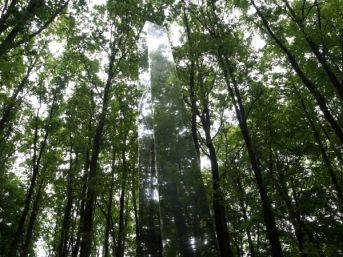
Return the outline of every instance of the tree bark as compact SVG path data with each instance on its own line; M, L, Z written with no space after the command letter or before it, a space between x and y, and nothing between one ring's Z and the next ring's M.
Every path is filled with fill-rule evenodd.
M210 122L210 116L208 104L208 99L204 99L203 113L200 117L204 132L205 132L206 145L209 152L209 156L211 164L212 181L213 193L213 198L212 196L216 232L219 249L222 257L231 257L235 255L233 255L232 244L228 229L227 221L225 212L225 208L223 204L224 199L220 183L220 179L218 163L216 151L214 146L210 132L211 131ZM202 77L200 77L199 81L201 86Z
M13 257L17 255L16 253L18 249L19 242L24 230L25 221L29 212L33 194L35 189L36 183L37 178L40 172L41 160L48 142L48 138L50 133L50 125L56 110L58 107L56 103L61 95L61 90L62 86L61 84L54 92L51 106L49 110L47 120L44 127L44 136L42 141L39 147L39 152L38 149L39 135L38 130L39 130L38 126L39 108L35 118L37 123L35 128L34 135L33 149L34 149L33 157L32 162L32 174L28 191L25 198L24 207L18 223L18 225L10 247L8 253L8 257Z
M0 36L10 25L7 23L6 25L7 20L12 13L16 10L16 5L18 1L16 0L12 0L10 5L8 7L7 5L3 8L7 9L5 13L3 12L6 10L3 10L1 15L0 22Z
M20 257L26 257L28 256L28 252L31 245L34 228L39 210L40 201L41 197L41 190L43 189L44 185L44 178L42 178L38 188L38 190L34 201L33 204L31 215L30 217L27 231Z
M109 236L111 228L112 211L113 199L114 178L115 168L115 152L113 148L112 158L111 169L111 177L110 188L108 194L109 198L107 206L106 221L105 229L104 242L104 250L103 248L104 255L102 256L107 257L109 256Z
M39 139L38 132L38 121L39 109L36 116L37 124L35 128L34 137L34 151L32 163L32 174L29 188L27 192L22 213L19 220L16 231L9 249L8 257L13 257L17 255L16 253L18 250L18 245L23 233L26 219L29 212L30 207L35 188L37 178L40 172L40 164L42 156L46 146L49 133L48 129L51 118L52 112L50 109L49 120L45 128L45 133L44 138L40 146L39 153L37 147Z
M245 199L245 192L242 186L242 183L239 176L234 176L236 181L237 190L239 195L239 200L238 198L240 208L242 213L243 218L245 222L248 222L248 218L247 211L245 204L244 197ZM250 253L250 257L256 257L256 255L252 239L251 234L250 228L248 227L247 226L246 231L249 248Z
M92 243L92 235L93 217L94 205L96 194L96 190L95 190L98 161L99 154L100 152L105 122L110 96L110 90L112 82L114 75L114 64L116 51L113 48L111 55L109 59L109 65L107 81L104 90L102 103L102 107L98 123L97 124L95 134L93 140L92 153L90 161L89 172L87 187L87 194L85 204L84 215L82 224L81 229L82 238L81 243L80 255L84 257L88 257L91 255Z
M117 243L118 241L117 248L116 257L123 257L124 251L123 245L124 243L124 218L125 200L126 188L127 172L125 150L123 150L122 153L122 159L123 171L121 184L121 188L119 204L119 219L118 224L119 222L118 233L118 238Z
M191 131L196 153L197 154L199 165L200 163L200 146L197 131L197 113L196 111L197 109L195 93L195 56L193 48L194 47L188 18L185 8L185 4L184 0L183 1L183 19L185 24L187 36L189 52L190 63L189 74L189 88L188 88L190 100L191 114Z
M237 82L235 78L233 70L230 66L229 61L226 57L223 57L219 50L218 55L219 62L222 69L229 93L233 102L240 129L245 143L250 161L255 177L261 199L263 215L267 230L267 234L270 244L271 255L274 257L282 257L283 255L278 232L276 225L275 218L267 191L266 187L263 182L262 171L260 166L258 157L255 150L250 134L247 124L247 121L243 104L240 93L238 89ZM232 82L232 87L230 81L230 77Z
M236 115L243 138L247 149L248 155L255 177L261 199L263 215L266 226L267 234L270 244L271 256L276 257L283 257L281 245L273 211L267 191L266 187L264 184L262 174L262 170L260 166L258 157L253 144L249 130L247 125L247 121L241 95L239 91L233 68L223 50L222 37L223 28L219 21L219 19L216 13L216 9L215 0L210 1L212 11L209 14L211 19L209 23L213 26L211 30L208 26L206 26L211 36L218 44L215 54L221 67L231 100L232 100ZM232 82L231 86L230 78ZM343 132L342 134L342 140L343 138Z
M138 254L139 252L140 238L139 221L137 203L136 192L135 187L138 185L135 183L135 179L133 176L132 182L132 189L131 187L133 205L134 216L135 224L136 245L136 256L140 256ZM135 176L134 174L132 175Z
M64 212L63 222L61 232L59 245L58 252L58 256L61 257L68 256L68 250L69 234L70 228L71 214L73 203L73 173L72 175L73 169L73 161L71 156L72 154L72 148L70 151L70 163L67 180L67 198L65 207ZM77 161L77 157L76 155L75 162L76 163Z
M80 218L76 237L76 241L73 247L72 252L72 257L77 257L79 250L81 241L82 233L81 235L82 230L82 226L84 217L85 201L86 192L87 192L88 177L90 162L90 150L92 142L92 138L89 134L88 139L88 143L87 148L85 153L84 172L82 182L82 188L80 194L81 198L80 202L79 215ZM90 90L90 97L91 109L88 121L88 133L90 134L92 130L93 121L93 117L95 110L94 94L92 90Z

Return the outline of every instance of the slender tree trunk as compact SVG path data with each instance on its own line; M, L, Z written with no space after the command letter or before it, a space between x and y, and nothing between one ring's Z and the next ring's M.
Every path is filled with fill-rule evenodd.
M78 218L80 218L76 215L73 215L74 213L77 214L79 211L78 207L78 203L79 202L75 203L76 208L74 212L74 209L71 215L72 219L72 224L70 225L71 229L70 234L70 239L68 243L67 250L69 256L73 255L72 254L72 251L75 244L76 235L77 235L78 222Z
M283 256L279 237L277 229L274 215L270 201L267 192L266 187L263 182L262 173L256 153L253 146L248 128L246 124L246 119L241 124L241 131L247 147L249 157L255 176L261 199L264 219L266 226L267 230L267 234L270 244L271 249L271 253L273 257L281 257Z
M339 124L330 111L327 105L327 101L323 95L320 92L314 83L308 78L300 67L297 61L291 52L282 42L271 29L267 20L262 13L253 0L251 2L255 9L257 13L261 19L269 34L274 40L281 50L285 53L293 68L299 77L315 99L319 107L323 113L325 118L330 125L340 141L341 144L343 144L343 131Z
M16 231L12 241L8 255L8 257L12 257L16 256L16 253L18 249L18 245L22 236L24 229L26 219L29 212L30 207L33 195L35 189L36 183L37 178L40 171L40 164L41 158L47 143L48 133L47 127L45 131L45 135L40 147L39 152L37 152L37 146L39 138L38 137L38 123L34 133L34 151L32 165L33 165L32 174L28 191L25 198L24 207L18 223ZM37 111L36 121L38 121L38 117L39 111Z
M197 110L195 92L195 58L193 48L193 43L191 33L191 31L188 18L185 8L185 4L184 0L183 1L183 17L186 29L188 42L189 52L190 63L189 74L189 87L188 89L190 98L191 116L191 128L192 136L196 152L198 159L199 164L200 162L200 146L197 131Z
M130 212L128 210L129 199L129 195L128 194L125 200L126 204L125 202L125 213L123 233L123 239L122 243L123 255L121 256L124 256L125 251L125 247L127 236L127 229L128 221L130 214Z
M34 0L30 0L25 10L22 11L22 16L14 27L10 31L2 41L0 41L0 58L10 50L15 48L27 42L39 34L48 27L63 10L68 6L69 0L68 0L58 7L44 23L44 24L34 32L19 40L15 40L18 36L25 28L26 23L29 23L30 20L32 20L36 13L44 2Z
M330 160L326 152L326 150L320 136L320 134L311 118L309 111L308 111L304 101L300 95L299 95L301 103L301 105L305 114L306 118L308 121L313 133L313 135L320 149L321 155L326 167L328 171L334 188L337 194L337 196L340 202L340 203L342 209L343 203L343 192L337 177Z
M22 15L22 16L18 21L17 23L0 43L0 57L6 53L9 50L13 48L13 43L18 34L23 30L25 23L26 23L32 19L32 18L35 14L37 9L39 8L38 1L33 0L29 0L27 7L23 10L21 11Z
M114 222L112 216L110 218L110 223L111 221L110 225L111 229L110 233L111 231L112 243L112 250L114 256L117 251L117 240L114 228Z
M15 90L12 95L10 99L8 104L4 107L4 110L2 116L0 120L0 135L2 136L9 122L10 122L11 116L13 116L13 110L17 102L18 95L20 94L26 85L29 77L35 65L37 58L29 66L25 75L22 79L20 83Z
M92 156L90 162L90 170L88 178L87 187L87 192L86 196L85 207L83 215L82 232L81 248L80 252L81 256L88 257L91 255L92 243L92 237L93 215L95 198L96 194L95 189L96 182L95 180L97 172L97 167L98 159L100 151L100 147L104 125L105 113L107 106L103 110L97 127L96 132L93 143L93 151Z
M107 214L105 228L104 238L103 255L104 257L108 257L109 255L109 240L110 224L110 218L108 216L110 212L108 207ZM110 198L109 205L110 206L112 205L111 201L112 202Z
M103 253L104 253L103 255L104 257L108 257L109 255L109 237L111 226L111 217L112 201L113 183L112 183L110 188L110 192L109 201L107 209L106 223L105 228Z
M124 219L125 199L126 188L127 172L127 167L125 154L126 154L124 150L122 152L122 158L123 172L121 184L121 188L119 204L119 222L117 248L116 257L123 257L124 251L123 247L124 239Z
M221 35L223 30L216 12L215 0L211 0L210 2L212 10L209 14L211 18L210 22L213 27L210 29L207 27L212 38L217 41L219 45L216 53L220 67L221 67L231 100L232 100L236 115L243 138L247 149L248 155L255 177L261 199L263 215L266 226L267 236L269 240L271 253L271 257L283 257L281 245L273 211L267 191L266 187L264 184L262 174L262 170L260 166L258 157L253 144L249 130L247 125L247 121L243 104L234 72L234 68L230 64L230 62L224 53L223 48ZM342 134L342 140L343 138L343 132Z
M245 197L245 192L242 186L242 184L239 176L234 176L236 181L237 189L239 197L239 204L242 214L243 218L246 223L248 222L248 217L244 199ZM256 257L256 255L252 239L251 234L250 228L248 227L247 226L246 231L249 248L250 253L250 257Z
M229 234L224 205L223 206L224 199L222 191L220 184L220 179L218 163L216 152L215 148L213 144L210 132L211 131L210 124L210 116L208 107L208 103L205 103L203 114L201 116L201 120L204 132L205 132L206 144L209 151L209 156L211 164L212 179L213 195L213 207L214 213L216 234L220 252L222 257L229 257L233 256L233 253L231 239ZM202 78L199 79L202 80Z
M112 158L111 169L111 182L109 192L108 191L109 198L107 206L106 221L105 231L104 240L104 250L103 248L104 255L102 256L107 257L109 256L109 236L111 228L112 211L113 199L114 178L115 168L115 152L113 148Z
M85 201L84 197L86 193L87 176L85 173L83 180L83 184L81 192L81 197L79 211L79 216L80 218L78 228L77 230L75 243L72 249L72 253L71 256L73 257L77 257L79 252L80 245L81 239L81 228L83 221L83 217Z
M260 223L258 223L257 226L257 232L256 247L256 257L260 256L259 255L260 249Z
M16 10L16 5L18 1L16 0L12 0L10 4L6 9L7 9L5 13L3 12L2 12L0 20L0 36L10 25L10 23L8 23L8 19L12 13L13 14Z
M227 58L222 56L220 52L218 54L220 66L222 67L223 72L224 76L228 89L230 95L233 102L240 129L245 143L250 161L255 177L261 199L263 215L267 230L267 234L270 244L271 255L274 257L282 257L283 255L278 232L273 211L267 191L266 187L263 182L262 171L260 166L258 157L255 150L250 134L247 124L247 121L244 108L241 97L233 71L231 67ZM232 86L230 82L231 77Z
M60 218L62 214L63 209L59 207L61 206L58 206L56 211L56 215L54 228L53 232L54 236L54 240L53 244L49 247L49 256L53 255L55 257L57 256L58 252L59 237L58 233L60 225Z
M60 241L58 251L58 256L61 257L68 256L68 248L69 236L70 226L71 214L73 203L73 173L72 175L73 169L73 161L71 156L70 158L70 165L68 173L67 184L67 198L65 207L64 212L63 222L61 232ZM70 151L70 157L72 154L72 148ZM76 155L75 162L76 163L77 161L77 157Z
M84 218L84 212L85 208L86 196L88 180L89 161L90 155L90 151L89 147L86 151L85 162L85 167L83 177L83 183L80 196L81 196L79 212L79 217L80 217L78 229L76 237L76 241L74 246L72 250L72 257L77 257L79 252L81 242L82 234L82 226ZM91 141L91 139L88 140Z
M62 85L54 91L51 107L48 113L48 117L46 123L44 127L44 136L42 141L39 147L39 152L38 149L39 136L38 132L39 128L38 129L39 108L35 118L37 123L35 128L34 135L34 139L33 146L34 150L32 162L32 174L28 191L25 198L24 207L18 223L17 228L8 252L8 257L13 257L17 255L18 246L24 230L24 227L31 203L33 194L35 189L36 182L40 169L41 160L46 147L50 131L50 125L54 114L57 108L57 104L56 103L61 94Z
M274 182L275 185L278 193L286 204L287 210L289 215L290 221L294 229L295 235L298 242L298 247L301 257L308 257L308 255L304 252L305 248L304 246L305 244L304 236L302 228L298 221L299 221L300 217L301 216L297 216L296 212L294 211L294 207L292 203L292 201L288 194L288 189L283 179L279 179L279 180L275 177L274 170L274 161L272 151L272 147L271 142L269 142L269 172L270 176ZM271 141L272 136L272 132L270 128L270 139Z
M88 143L85 155L84 172L82 182L83 182L82 187L80 194L81 198L80 202L79 215L80 218L76 237L75 243L72 250L72 257L77 257L79 250L81 241L82 233L82 226L84 217L85 201L86 192L87 192L88 177L90 162L90 151L92 140L91 136L89 136L88 139ZM92 128L93 117L95 110L95 108L94 95L92 90L90 90L90 95L91 111L88 122L88 131L90 135Z
M8 257L17 256L16 252L18 251L18 245L21 238L23 232L26 219L29 212L31 201L34 191L38 174L39 172L39 166L36 165L37 152L38 136L38 121L37 123L35 128L34 137L34 141L33 143L34 147L34 151L32 165L33 165L32 174L28 191L25 198L24 207L21 215L11 244L9 249ZM37 122L38 120L39 111L37 111L36 120Z
M317 43L312 40L310 36L306 33L305 28L303 21L296 13L288 1L289 0L283 0L292 18L297 25L300 31L303 35L306 41L312 52L316 57L322 68L323 68L327 75L331 83L334 87L338 94L342 102L343 102L343 85L342 83L337 77L330 66L324 54L321 53L320 48ZM318 16L320 17L320 11L317 7L317 11L319 12Z
M139 251L140 239L139 222L138 213L137 203L136 192L135 188L137 184L136 185L135 180L133 177L132 188L131 187L132 195L133 206L134 216L135 224L136 246L136 256L140 256L138 255Z
M298 198L295 186L294 187L294 182L292 177L290 177L290 181L293 198L294 202L294 206L292 210L293 211L297 222L301 230L305 232L310 243L311 242L313 245L317 250L320 257L324 257L325 256L321 249L320 243L319 242L314 236L314 232L310 230L301 216L300 208L298 202Z
M20 257L26 257L28 256L28 252L30 248L31 245L34 228L39 210L39 206L41 198L41 192L44 186L44 178L42 178L38 188L38 190L34 201L33 204L31 215L30 217L27 231Z
M82 238L81 243L80 255L83 257L88 257L91 255L92 245L92 236L93 216L94 206L96 194L95 188L99 154L100 152L103 133L108 106L110 98L110 90L112 82L114 75L114 67L115 55L116 51L113 49L110 57L107 81L105 87L103 95L102 107L98 123L97 124L95 133L93 141L92 153L90 161L89 172L87 187L87 194L85 204L84 215L82 224L81 229Z

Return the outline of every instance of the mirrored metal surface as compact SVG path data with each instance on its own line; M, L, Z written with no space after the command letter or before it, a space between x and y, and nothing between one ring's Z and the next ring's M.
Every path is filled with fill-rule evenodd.
M180 85L177 77L171 49L166 30L162 27L147 21L139 40L140 80L140 90L142 94L139 106L139 116L138 120L139 134L139 161L140 183L140 229L139 256L160 256L169 257L182 256L186 257L197 256L218 256L218 252L204 187L187 117L186 110L184 106Z

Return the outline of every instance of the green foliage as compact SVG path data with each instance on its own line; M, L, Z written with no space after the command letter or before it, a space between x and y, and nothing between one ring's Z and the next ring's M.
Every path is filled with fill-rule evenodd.
M201 150L203 169L202 174L209 202L213 200L213 179L209 162L209 141L206 137L202 118L209 111L210 140L214 143L218 164L224 207L235 256L271 256L259 191L236 110L239 95L245 112L248 129L275 218L284 256L343 256L343 197L339 190L343 185L343 149L338 136L322 112L314 96L305 86L285 52L271 35L250 1L242 0L192 1L165 1L110 0L103 4L90 5L88 1L62 1L0 1L0 257L7 256L18 231L19 237L16 249L21 253L26 239L30 239L27 256L37 256L42 250L46 256L72 256L72 251L78 250L87 194L91 188L95 193L93 209L92 256L105 253L106 246L110 257L136 256L136 248L139 243L139 216L139 175L137 171L137 105L140 97L137 88L138 68L137 39L146 19L167 27L171 31L178 28L182 34L179 43L172 48L187 110L186 120L195 115L195 126ZM311 1L262 0L257 5L275 35L293 56L301 70L325 99L329 111L343 130L343 106L339 91L323 64L327 65L341 87L343 82L342 40L343 34L343 6L341 0ZM171 137L169 121L162 109L157 112L166 129L160 133L166 139ZM90 159L99 146L95 177L90 180ZM28 210L21 231L17 228L27 202ZM101 139L96 147L97 131L103 121ZM32 235L28 233L30 220L36 213ZM235 82L237 87L233 98L230 90ZM190 91L191 73L194 79L193 92ZM124 254L117 251L120 244L124 245ZM317 47L323 61L315 53L313 46ZM166 79L172 84L176 78L172 76ZM33 206L36 198L39 204L36 211ZM27 199L32 184L32 197ZM124 202L120 202L120 195L124 194ZM171 165L179 160L169 160ZM118 228L121 220L124 228ZM36 170L36 181L32 182Z
M25 192L21 181L12 173L8 174L4 174L4 172L2 169L0 177L1 182L0 187L0 243L0 248L2 252L7 252L9 245L14 234L18 219L20 216L20 211L22 204L24 200L24 196Z

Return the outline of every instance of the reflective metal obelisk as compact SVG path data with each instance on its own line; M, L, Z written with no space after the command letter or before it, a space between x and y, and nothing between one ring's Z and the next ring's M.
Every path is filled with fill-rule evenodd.
M219 256L205 191L186 113L179 81L177 77L171 49L166 30L162 27L146 21L139 42L140 76L140 90L142 94L139 106L138 128L139 132L139 161L140 183L139 226L138 252L140 257L173 257L177 256L188 257L214 257Z

